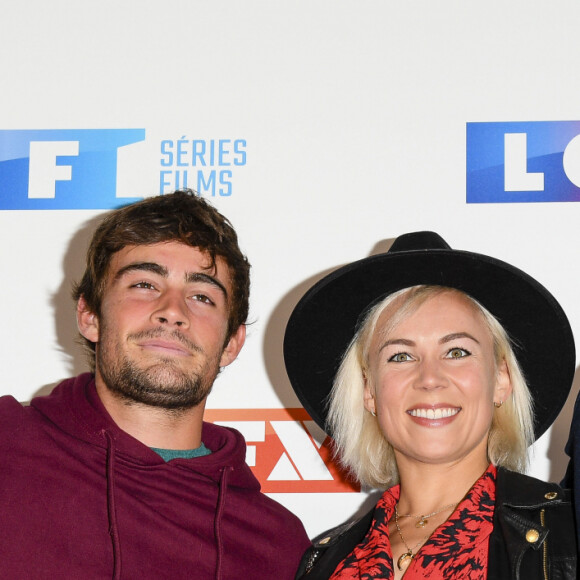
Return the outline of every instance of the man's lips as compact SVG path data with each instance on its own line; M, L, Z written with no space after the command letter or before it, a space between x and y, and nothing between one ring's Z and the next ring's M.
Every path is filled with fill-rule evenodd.
M407 413L411 416L420 419L424 419L434 421L451 418L458 414L461 410L461 407L452 406L452 405L443 404L439 405L426 407L416 407L408 410Z
M158 339L149 339L151 340L139 341L138 346L145 350L160 352L160 353L178 356L190 356L191 352L181 344L173 341Z

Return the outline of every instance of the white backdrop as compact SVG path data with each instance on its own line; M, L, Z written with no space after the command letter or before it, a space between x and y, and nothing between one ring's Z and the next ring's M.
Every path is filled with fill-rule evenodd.
M331 269L385 248L381 242L408 231L431 229L440 233L453 247L490 254L522 268L547 286L567 311L576 334L580 328L578 203L466 204L466 123L580 120L580 80L578 76L580 4L574 0L492 1L484 3L467 0L367 0L256 1L142 0L83 2L27 0L3 3L0 33L2 129L145 129L146 139L126 158L119 152L119 189L141 196L160 193L161 141L196 140L244 140L244 164L217 167L231 172L229 196L217 194L211 200L233 223L253 267L250 334L240 357L218 380L208 406L215 409L272 409L299 407L282 366L282 335L290 311L307 288ZM87 239L102 210L68 208L0 210L1 254L0 314L3 373L0 392L25 400L48 390L57 380L86 369L76 337L70 281L80 276ZM302 517L311 536L351 516L365 500L364 494L287 492L273 495ZM578 384L554 427L535 446L531 474L559 481L567 463L563 452Z

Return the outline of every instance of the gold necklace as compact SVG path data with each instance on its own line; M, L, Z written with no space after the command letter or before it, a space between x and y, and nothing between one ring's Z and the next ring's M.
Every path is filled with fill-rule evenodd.
M423 528L428 522L428 518L438 514L452 507L456 507L458 504L458 502L444 506L438 510L428 514L422 515L414 515L410 514L398 515L399 518L409 517L412 518L420 520L416 524L415 522L415 527L419 528Z
M423 544L428 539L429 535L427 535L423 538L412 548L409 547L403 535L398 521L399 517L406 517L421 518L421 521L414 525L420 529L428 523L428 518L438 514L451 507L455 507L458 503L454 504L449 504L437 511L427 515L415 516L408 514L399 516L397 506L395 503L395 525L399 535L406 549L406 551L397 559L397 566L400 571L406 570L416 554L414 550Z

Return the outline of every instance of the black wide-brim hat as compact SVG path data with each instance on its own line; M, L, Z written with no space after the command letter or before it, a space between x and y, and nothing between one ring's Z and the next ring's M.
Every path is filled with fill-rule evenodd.
M285 332L284 353L286 368L293 388L304 407L316 423L330 435L326 424L328 396L342 358L367 310L379 300L399 290L418 285L436 285L458 289L475 299L497 318L507 332L534 401L534 431L536 440L550 427L565 403L571 387L575 369L575 346L570 324L560 305L548 290L526 273L500 260L480 254L452 249L437 233L425 231L406 234L397 238L388 252L363 259L339 268L315 284L298 303L291 315Z

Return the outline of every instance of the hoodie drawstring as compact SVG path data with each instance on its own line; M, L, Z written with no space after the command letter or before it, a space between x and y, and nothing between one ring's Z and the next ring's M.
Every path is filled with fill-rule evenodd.
M221 473L216 511L214 522L214 532L217 548L217 554L216 571L215 580L221 580L221 573L223 550L221 538L221 522L227 488L227 479L229 472L233 470L232 466L227 466L221 469Z
M109 525L109 535L111 536L113 552L113 580L120 580L121 576L121 568L120 545L117 522L115 499L114 479L115 469L114 471L115 453L112 437L107 431L103 430L103 433L107 441L107 463L106 467L107 487L107 502Z

